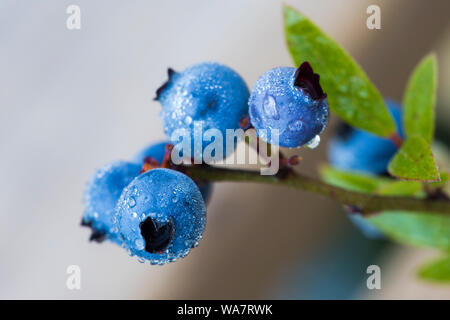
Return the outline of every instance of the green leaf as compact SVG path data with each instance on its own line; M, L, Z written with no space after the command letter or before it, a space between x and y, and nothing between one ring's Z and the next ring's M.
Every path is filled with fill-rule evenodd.
M439 175L430 146L424 138L417 136L412 136L405 141L400 149L390 162L387 170L395 177L411 180L432 181L439 181L440 179Z
M418 135L425 139L430 145L433 141L434 129L434 119L435 115L434 108L436 99L437 81L437 61L434 54L430 54L424 58L414 70L409 80L405 93L403 101L403 119L406 136Z
M423 196L423 186L421 182L415 181L407 181L405 180L401 181L383 177L352 171L339 170L328 165L322 165L319 169L319 173L324 181L334 186L340 187L348 190L366 193L370 193L382 195L401 196Z
M385 234L390 237L399 242L415 246L423 246L434 247L444 249L450 249L450 216L446 216L430 213L392 212L388 210L377 215L368 218L368 221L372 223ZM384 195L399 196L424 196L423 187L422 183L417 181L395 181L384 184L377 189L377 193Z
M386 211L367 218L368 222L373 224L382 232L391 238L399 242L417 246L426 246L444 249L450 249L450 216L446 216L430 213L422 213L400 212ZM387 178L347 171L342 171L327 165L322 165L319 171L323 180L332 185L344 188L348 190L375 194L395 196L411 196L416 197L425 195L423 191L423 183L416 181L400 181Z
M425 264L418 269L418 275L421 279L437 282L450 282L450 255L441 257Z
M392 180L390 179L377 177L377 176L360 173L356 172L346 171L339 170L328 165L324 165L320 167L319 172L323 180L329 184L349 190L354 191L366 193L373 193L379 188Z
M385 212L369 217L368 220L390 237L400 242L415 246L424 246L438 248L446 250L450 250L450 217L431 213L423 213L401 212L385 211Z
M441 189L448 192L449 190L449 183L448 185L449 179L449 173L447 172L440 172L440 181L434 182L429 183L428 186L431 189L429 190L434 190Z
M417 181L397 180L385 184L379 187L376 191L376 193L381 195L400 196L424 196L425 194L423 190L423 186L421 182Z
M356 62L338 44L303 15L289 6L284 6L285 34L288 48L296 66L305 61L309 61L314 69L321 76L320 81L324 91L327 95L330 109L351 125L384 137L389 137L396 132L395 124L379 92Z

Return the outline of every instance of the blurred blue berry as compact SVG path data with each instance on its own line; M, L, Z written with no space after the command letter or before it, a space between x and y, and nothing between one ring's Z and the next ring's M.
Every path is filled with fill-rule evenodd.
M327 100L319 82L319 75L315 74L309 63L305 62L297 69L290 67L280 67L272 69L263 74L255 83L249 102L249 112L251 123L257 130L258 136L267 142L274 143L270 129L277 129L279 133L279 146L291 148L299 147L309 142L317 140L316 136L320 135L326 127L328 123L329 110Z
M194 154L194 123L201 124L203 133L209 129L217 129L223 134L223 157L227 156L225 145L225 140L226 129L238 129L241 118L248 113L248 105L249 91L243 79L232 69L219 63L205 62L194 65L179 73L169 69L168 73L169 77L168 81L157 90L155 99L161 103L162 107L161 115L164 131L170 139L175 130L180 129L185 130L190 134L191 142L191 157L200 157L200 154ZM212 142L203 141L201 150L202 154L204 149ZM172 141L174 145L180 141ZM230 151L235 150L230 147Z
M387 173L387 167L391 158L395 155L397 148L392 141L377 136L362 130L342 124L338 133L334 138L330 140L328 150L330 163L335 167L341 169L358 171L375 174L382 174ZM401 137L403 137L402 118L401 107L396 103L386 99L386 104L394 119Z
M82 225L89 226L92 230L92 234L89 240L94 240L100 242L105 239L108 239L118 243L120 242L116 235L110 232L113 225L113 217L116 204L123 190L139 173L141 169L140 165L135 164L122 161L118 161L101 167L94 175L88 183L84 195L85 211L82 220Z
M127 186L120 197L115 213L116 229L123 240L123 246L129 251L130 255L136 255L142 263L146 260L153 264L163 264L174 261L187 255L193 247L197 246L198 242L201 238L205 227L206 219L206 208L201 194L196 184L187 176L177 171L166 169L153 169L140 175Z
M360 230L367 238L372 239L384 239L384 235L378 230L378 228L368 221L359 213L349 213L348 216L351 222L360 229Z

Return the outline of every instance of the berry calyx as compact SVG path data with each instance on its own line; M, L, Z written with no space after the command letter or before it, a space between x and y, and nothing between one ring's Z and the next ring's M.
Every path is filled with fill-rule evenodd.
M300 66L295 72L294 77L294 86L295 86L305 91L312 99L317 100L325 99L328 96L324 93L320 83L320 76L314 72L309 62L303 62Z

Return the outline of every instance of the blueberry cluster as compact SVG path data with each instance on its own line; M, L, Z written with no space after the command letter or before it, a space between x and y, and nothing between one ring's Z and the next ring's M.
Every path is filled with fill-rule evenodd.
M388 175L387 168L390 161L397 151L397 148L391 140L382 138L365 131L351 127L342 123L337 135L331 139L328 145L328 154L330 163L335 167L344 170L350 170L379 175ZM367 237L372 238L383 238L382 234L371 224L358 213L351 213L349 216L352 222L358 226ZM395 121L399 134L403 139L403 133L401 107L396 103L390 100L386 100L387 106Z
M88 183L84 194L85 210L81 224L92 229L91 240L100 241L109 240L123 247L141 262L148 261L153 264L165 264L186 256L202 237L206 221L206 205L211 194L210 182L192 180L182 169L171 162L171 151L175 142L172 136L175 131L181 129L188 133L194 144L195 123L201 123L204 130L215 129L225 135L227 130L235 130L241 127L243 119L249 119L261 139L271 142L270 133L273 128L281 132L279 146L299 147L315 139L326 127L328 120L328 107L326 97L319 83L319 76L314 73L309 63L302 64L298 69L285 67L270 70L258 79L251 95L244 81L233 69L217 63L207 62L191 66L182 72L168 71L168 80L157 90L155 99L162 104L161 118L168 141L152 144L135 155L131 161L118 161L100 168ZM202 141L201 148L191 148L202 153L209 143ZM224 150L231 150L224 145ZM223 157L230 155L224 152Z
M211 184L202 182L195 182L187 176L175 170L162 168L167 151L168 141L150 145L141 151L134 157L132 162L118 161L100 168L88 183L85 192L84 199L86 208L82 219L82 225L89 226L92 230L90 240L101 242L106 239L123 246L132 255L138 256L139 261L149 260L153 264L162 264L173 261L186 255L192 247L196 246L201 237L205 226L206 216L206 206L211 194ZM150 164L151 170L145 171Z

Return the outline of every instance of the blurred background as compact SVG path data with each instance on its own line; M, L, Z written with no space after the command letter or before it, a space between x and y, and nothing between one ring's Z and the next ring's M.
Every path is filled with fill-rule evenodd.
M273 67L293 64L285 47L282 23L282 3L290 4L306 14L348 50L366 70L384 96L400 100L410 71L427 52L435 50L439 58L438 138L449 141L450 102L450 2L446 0L344 1L325 0L279 1L270 0L190 1L48 0L44 1L2 0L0 4L0 175L0 299L24 298L211 299L384 298L450 298L450 287L429 284L416 279L415 270L426 259L438 255L432 250L416 249L365 239L349 221L340 205L317 195L263 185L222 183L216 185L208 211L208 224L201 245L181 261L161 267L141 264L116 245L88 243L89 230L79 225L84 208L81 200L85 183L97 167L114 160L129 158L147 143L165 139L158 116L160 105L152 100L155 90L165 79L168 65L179 71L194 63L206 60L219 61L237 70L251 86L260 74ZM305 160L297 170L313 175L318 165L326 160L326 140L335 132L335 117L322 138L322 145L314 150L299 150ZM366 267L372 264L381 266L382 289L371 291L366 288ZM381 30L367 30L366 9L371 3L381 6ZM71 3L81 7L81 30L66 29L66 9ZM81 290L68 290L66 268L73 264L81 266Z

